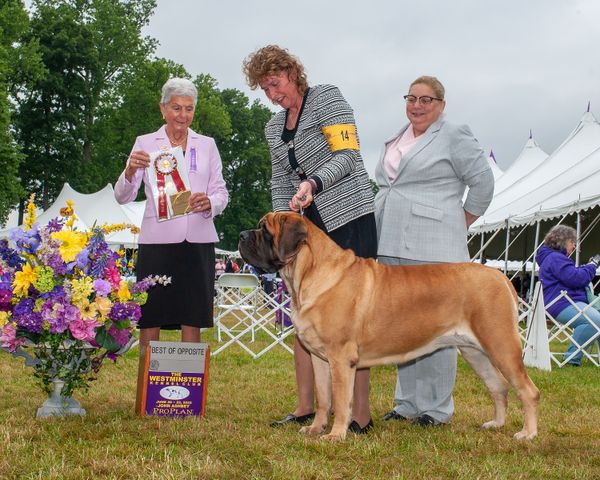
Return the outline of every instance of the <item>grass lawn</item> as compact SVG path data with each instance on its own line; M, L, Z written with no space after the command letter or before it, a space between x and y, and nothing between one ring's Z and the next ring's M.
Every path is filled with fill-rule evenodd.
M0 479L9 479L337 479L600 479L600 370L586 362L582 367L557 369L549 373L531 369L530 373L542 395L538 438L532 442L516 442L511 436L521 428L522 418L518 401L511 391L508 424L500 431L482 431L479 426L492 417L492 404L483 385L468 366L460 358L455 397L456 412L449 426L427 429L396 421L384 422L379 419L391 408L395 374L393 366L372 368L371 399L375 430L365 436L348 435L346 442L333 444L300 435L294 426L272 429L268 423L292 410L295 404L295 388L292 356L278 346L257 361L237 347L232 347L211 359L206 419L170 419L154 417L140 418L134 414L137 348L114 364L107 362L88 392L75 392L87 412L87 417L35 420L35 412L46 397L22 361L0 351L0 442ZM209 329L203 337L215 348L214 333ZM177 333L163 335L163 340L177 340Z

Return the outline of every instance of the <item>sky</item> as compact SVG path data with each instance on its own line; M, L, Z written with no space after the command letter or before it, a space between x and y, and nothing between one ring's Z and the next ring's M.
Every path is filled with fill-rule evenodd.
M241 70L242 61L253 51L268 44L276 44L286 48L304 63L310 85L325 83L337 85L354 110L366 168L372 178L384 142L395 134L406 122L404 97L413 79L421 75L434 75L444 84L446 91L446 115L448 122L468 124L486 153L493 151L500 168L504 170L517 158L532 131L533 137L544 151L551 154L577 125L590 103L592 112L600 118L600 2L596 0L347 0L340 2L309 0L298 2L251 0L158 0L158 6L144 33L160 41L155 54L182 64L190 74L208 73L217 80L219 88L235 88L277 110L260 91L250 91Z

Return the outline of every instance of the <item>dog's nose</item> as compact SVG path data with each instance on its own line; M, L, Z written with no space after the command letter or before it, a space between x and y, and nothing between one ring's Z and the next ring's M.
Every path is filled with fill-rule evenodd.
M242 231L240 234L240 241L246 241L248 239L249 235L249 231Z

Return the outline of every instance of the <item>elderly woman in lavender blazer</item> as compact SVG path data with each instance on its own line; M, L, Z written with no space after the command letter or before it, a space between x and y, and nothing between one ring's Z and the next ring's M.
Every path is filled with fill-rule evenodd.
M215 253L214 244L219 239L212 219L224 210L228 202L228 194L222 175L221 159L213 139L196 133L189 128L193 119L197 98L197 89L188 79L172 78L164 84L159 106L166 124L157 131L137 138L125 168L115 186L115 198L122 204L133 201L143 180L147 199L140 235L136 272L139 278L152 274L172 276L172 284L165 288L151 290L140 321L140 352L142 359L146 347L151 340L158 340L161 328L181 328L183 341L200 342L200 327L212 327ZM183 148L185 161L178 168L187 170L191 193L188 207L192 213L159 222L146 167L150 166L150 153L176 146Z

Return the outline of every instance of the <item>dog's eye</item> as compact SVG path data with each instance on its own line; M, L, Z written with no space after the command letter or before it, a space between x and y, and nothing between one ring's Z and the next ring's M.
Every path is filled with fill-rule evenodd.
M263 236L264 239L272 243L272 240L273 238L269 231L263 223L261 226L261 229Z

